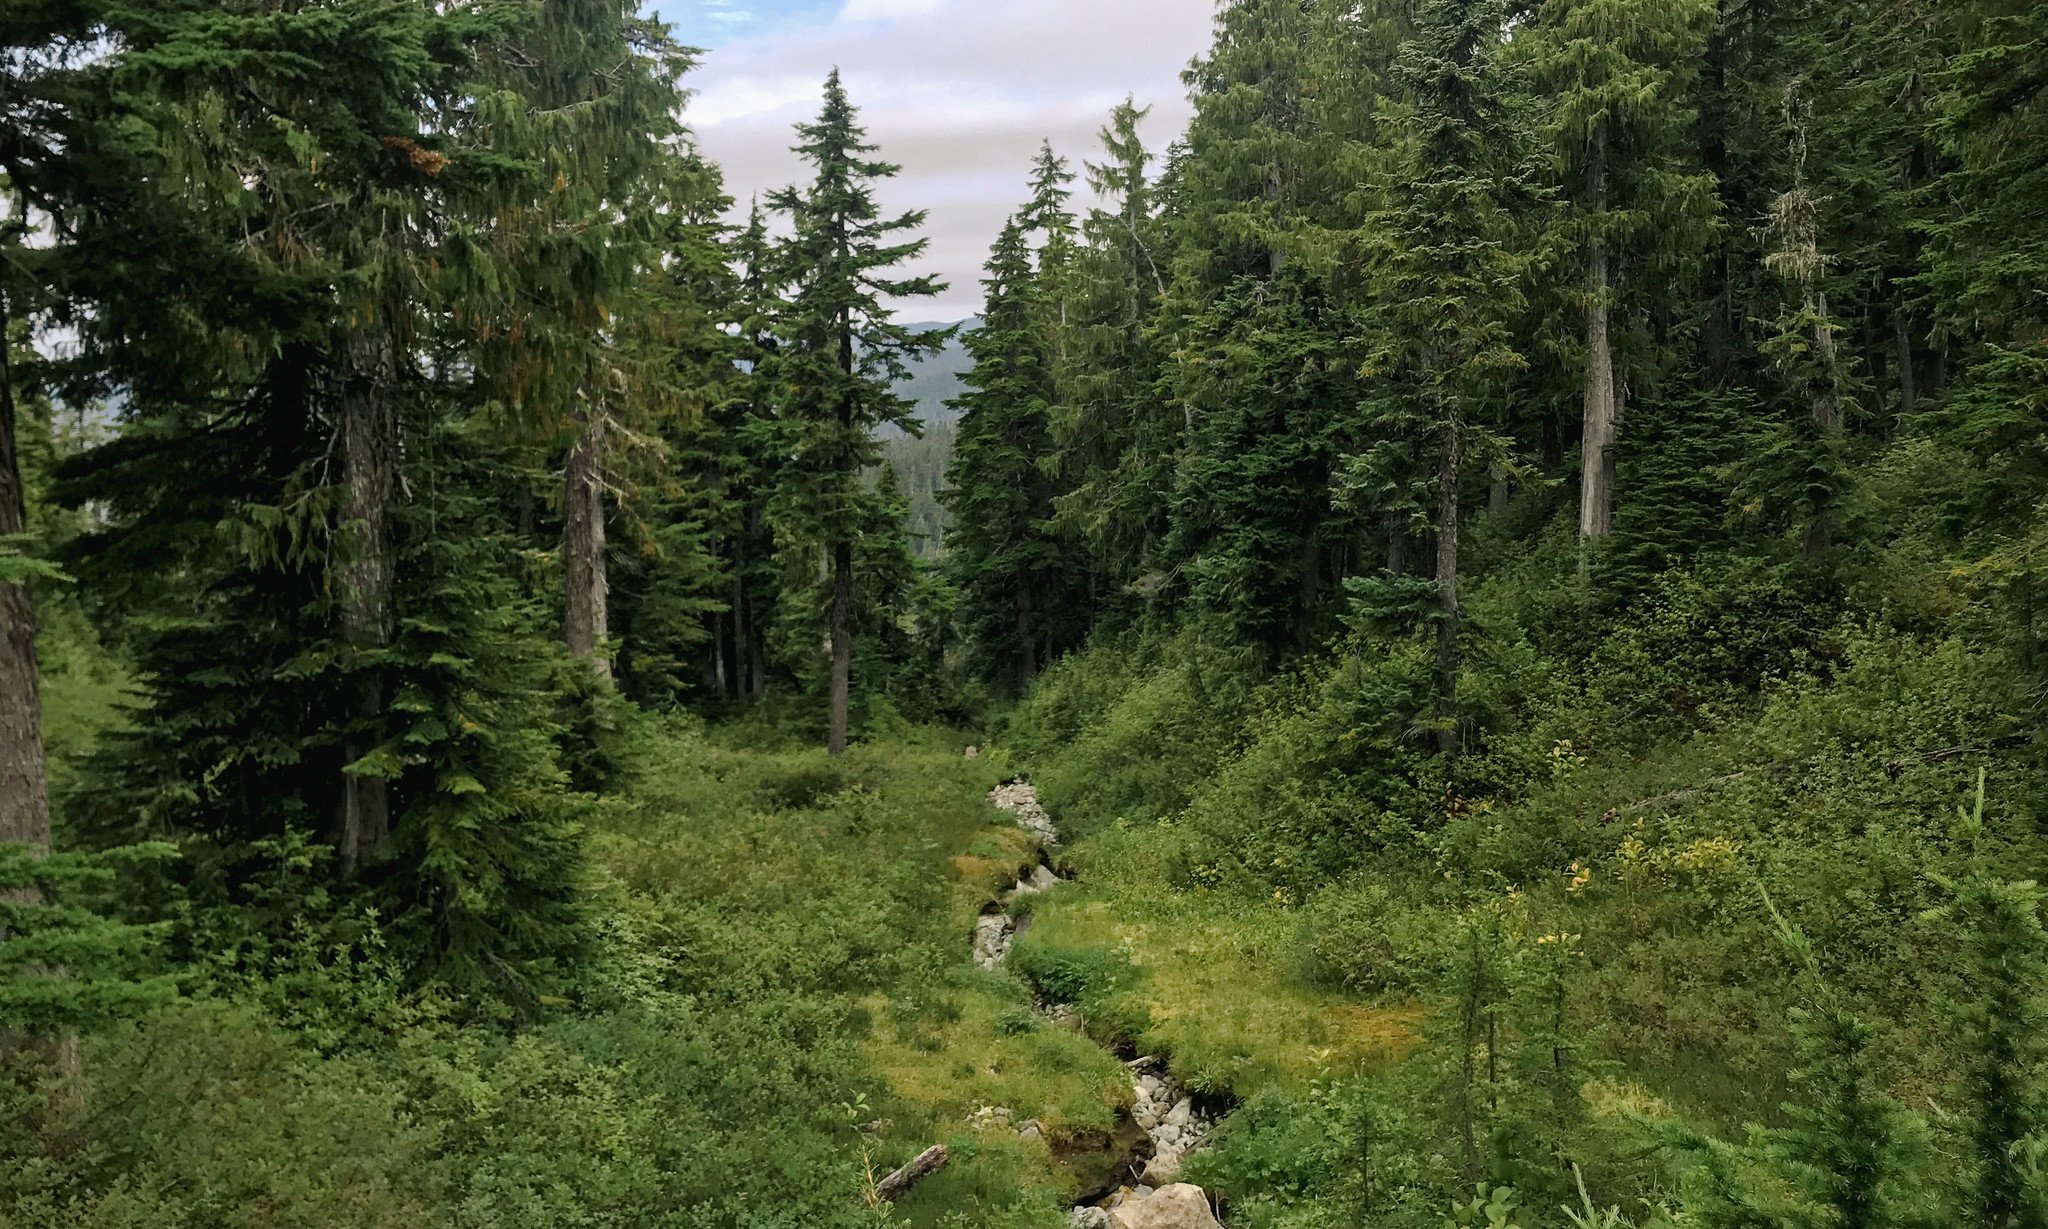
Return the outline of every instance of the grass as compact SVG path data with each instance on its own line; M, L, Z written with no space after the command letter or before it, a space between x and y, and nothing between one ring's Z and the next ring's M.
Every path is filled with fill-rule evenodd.
M848 1090L846 1144L877 1177L934 1142L948 1143L953 1162L896 1207L910 1225L1050 1226L1059 1224L1077 1188L1088 1183L1090 1143L1110 1134L1131 1097L1129 1074L1112 1054L1036 1014L1028 988L1009 972L981 970L970 959L974 921L1040 858L1037 841L984 799L1008 770L999 758L964 759L965 736L921 730L904 739L858 746L836 762L810 748L764 750L750 733L679 727L645 743L627 799L602 821L602 862L649 943L673 971L670 983L700 1000L772 996L798 991L827 1000L842 1018L869 1090ZM992 1105L1011 1109L1010 1126L976 1127L975 1112ZM1021 1139L1017 1128L1035 1119L1042 1138Z
M1378 1071L1413 1045L1423 1012L1405 999L1374 1003L1307 985L1293 973L1297 912L1205 890L1174 891L1165 880L1161 831L1112 825L1077 845L1070 856L1084 871L1084 882L1056 893L1037 908L1032 926L1018 941L1019 966L1031 969L1114 965L1123 971L1083 991L1095 1001L1083 1009L1106 1017L1127 1034L1119 1039L1141 1052L1168 1054L1174 1073L1193 1089L1245 1098L1269 1086L1300 1090L1319 1076Z

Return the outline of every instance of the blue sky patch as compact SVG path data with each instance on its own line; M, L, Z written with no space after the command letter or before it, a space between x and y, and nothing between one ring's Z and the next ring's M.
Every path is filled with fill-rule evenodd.
M735 39L758 35L802 21L816 21L836 12L841 6L840 0L656 0L650 7L673 25L676 37L685 44L709 48L718 47Z

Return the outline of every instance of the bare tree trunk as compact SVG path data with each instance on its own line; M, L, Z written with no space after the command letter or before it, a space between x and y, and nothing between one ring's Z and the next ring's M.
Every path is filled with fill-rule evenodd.
M1408 531L1400 516L1391 514L1386 517L1387 547L1385 569L1396 576L1405 574L1408 568Z
M1609 253L1604 237L1595 237L1589 248L1587 260L1588 297L1586 329L1587 361L1583 398L1584 412L1580 524L1581 540L1597 539L1610 531L1613 508L1613 454L1618 413L1614 359L1612 350ZM1606 131L1603 123L1595 132L1591 180L1592 212L1597 220L1606 209Z
M0 580L0 841L25 843L47 853L51 837L44 744L42 739L35 609L26 586ZM19 462L17 406L8 344L9 310L4 298L0 298L0 537L26 533L26 493Z
M1463 436L1462 407L1439 394L1442 438L1438 477L1438 504L1435 578L1438 592L1439 612L1436 652L1438 747L1441 754L1454 757L1460 749L1457 702L1457 685L1461 612L1458 595L1460 520L1459 480L1462 467Z
M893 1202L901 1198L924 1179L946 1167L949 1157L947 1146L941 1144L932 1146L904 1165L876 1183L874 1194L880 1202Z
M852 564L852 544L842 540L832 545L832 573L833 589L830 614L831 663L830 690L830 724L828 736L828 753L835 756L843 754L847 747L850 698L850 677L853 643L851 623L853 600Z
M566 594L564 630L566 647L571 655L587 661L599 677L609 681L612 671L603 649L608 638L608 586L605 555L603 416L596 408L579 415L580 432L571 449L565 471L564 506L564 563Z
M397 363L391 338L373 329L351 337L341 402L339 431L348 530L341 572L343 641L358 654L377 655L390 645L395 566L392 554L391 510L398 492L398 427L391 395ZM339 851L344 872L352 872L383 848L390 826L389 780L382 775L343 772ZM375 665L359 669L352 699L353 727L344 741L344 762L351 764L374 752L387 706L385 670Z
M1489 482L1487 507L1489 520L1501 521L1508 515L1510 504L1510 490L1505 469L1499 463L1489 467Z

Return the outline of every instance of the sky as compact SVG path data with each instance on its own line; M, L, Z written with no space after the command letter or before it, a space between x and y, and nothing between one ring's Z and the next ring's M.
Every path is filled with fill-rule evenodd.
M927 259L906 272L936 272L951 284L943 297L900 309L911 320L955 320L979 312L981 266L1002 223L1025 199L1030 161L1045 138L1080 171L1082 160L1097 157L1096 135L1112 107L1128 94L1153 110L1144 133L1157 151L1179 134L1190 112L1179 73L1208 43L1212 0L655 0L651 7L672 23L679 41L706 49L685 117L706 153L724 168L728 191L740 201L804 179L804 168L790 151L793 123L816 115L826 74L837 66L881 156L905 167L879 194L886 209L929 209Z

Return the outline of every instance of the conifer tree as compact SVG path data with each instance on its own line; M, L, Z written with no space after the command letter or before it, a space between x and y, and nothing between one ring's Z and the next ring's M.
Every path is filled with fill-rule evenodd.
M1385 199L1363 228L1373 300L1366 309L1379 443L1347 460L1342 481L1350 490L1426 487L1436 552L1432 601L1436 644L1436 705L1432 720L1440 752L1454 756L1462 744L1457 698L1462 618L1459 591L1464 478L1474 463L1498 452L1500 443L1482 428L1481 408L1501 394L1506 377L1524 364L1508 333L1518 305L1523 257L1517 250L1509 199L1523 188L1518 135L1505 111L1499 36L1505 11L1482 0L1430 0L1417 10L1415 34L1403 47L1395 69L1410 98L1399 134L1387 156Z
M962 410L944 500L955 521L950 551L961 600L958 617L970 636L983 646L1010 645L1014 678L1020 689L1029 687L1048 646L1042 611L1057 614L1056 588L1061 552L1051 530L1053 489L1046 471L1052 455L1049 424L1051 385L1037 284L1022 225L1014 218L1005 225L986 266L986 304L980 328L967 335L966 344L975 364L965 378L969 390L952 403Z
M27 505L20 446L28 427L19 412L12 305L21 298L16 271L24 232L24 212L17 196L0 222L0 843L21 843L47 853L52 837L39 696L40 676L36 639L36 612L28 583L36 561L27 551Z
M1582 539L1597 539L1608 533L1613 517L1616 433L1631 382L1642 361L1617 344L1617 319L1641 308L1652 295L1673 293L1672 277L1702 245L1710 219L1711 180L1685 162L1690 123L1688 89L1716 11L1710 0L1547 0L1512 40L1552 93L1547 128L1564 170L1567 206L1560 221L1571 246L1582 252L1585 361L1579 527Z
M81 577L134 606L148 717L105 748L78 818L81 834L114 845L146 832L178 836L191 852L198 899L236 908L253 869L306 844L329 846L342 877L316 880L383 906L419 975L532 1003L555 958L575 944L579 842L563 807L544 677L548 660L495 504L479 497L478 465L508 459L468 421L479 400L467 337L451 329L450 284L477 270L470 192L505 166L479 147L485 59L517 35L520 10L395 6L366 1L283 11L255 2L160 13L130 31L94 102L135 140L101 154L131 177L122 197L83 177L60 246L73 289L90 296L80 365L126 400L122 436L73 464L63 493L103 509L102 530L81 544Z
M1060 500L1061 522L1082 534L1091 545L1099 592L1106 594L1147 579L1139 575L1162 527L1165 487L1178 422L1160 402L1153 389L1160 359L1150 329L1158 300L1165 294L1170 263L1155 210L1150 154L1138 129L1150 111L1126 98L1099 134L1104 160L1084 163L1087 182L1102 203L1086 212L1071 290L1072 347L1062 356L1059 407L1054 430L1071 480Z
M856 529L872 496L861 475L880 458L873 431L887 423L915 433L910 403L893 392L892 384L908 376L908 360L940 349L951 335L946 329L917 333L893 321L883 301L932 297L945 288L932 276L892 276L889 271L923 254L928 241L910 237L926 220L921 210L885 219L875 199L875 184L898 173L900 166L869 157L874 153L836 69L826 81L824 105L816 122L800 124L797 151L816 171L811 185L779 191L770 198L770 207L789 216L794 232L779 256L792 290L776 330L781 346L771 365L780 394L780 428L790 462L777 494L779 530L789 541L822 548L830 587L825 623L830 643L828 750L837 755L846 749L854 646Z
M542 6L517 49L495 63L512 106L497 101L480 135L517 170L491 203L502 215L495 236L508 293L502 312L483 313L482 368L495 379L518 425L560 450L564 644L602 678L610 678L607 550L607 494L625 485L620 475L627 449L643 446L654 420L681 409L660 346L645 344L658 303L647 300L649 271L660 262L658 214L680 158L681 77L692 64L692 53L676 44L659 21L643 14L641 0L562 0Z
M1969 854L1960 876L1938 879L1954 896L1940 913L1960 927L1964 942L1963 994L1954 1007L1963 1080L1961 1102L1969 1155L1959 1179L1960 1211L1970 1224L2005 1229L2037 1229L2048 1222L2048 1206L2026 1154L2038 1142L2048 1108L2048 1088L2041 1082L2048 1053L2048 1004L2041 988L2048 983L2048 934L2040 920L2044 895L2035 883L2000 878L1982 848L1985 803L1984 774L1980 768L1973 807L1959 807L1958 840Z
M1187 73L1198 110L1176 168L1183 207L1173 221L1176 258L1164 312L1178 344L1166 387L1185 415L1162 561L1182 572L1195 608L1222 615L1245 640L1306 648L1316 629L1322 592L1339 581L1356 528L1333 517L1329 495L1338 423L1357 398L1355 368L1336 322L1344 307L1327 238L1358 221L1347 213L1332 99L1343 94L1325 85L1349 68L1332 6L1288 0L1240 0L1219 12L1215 48Z

